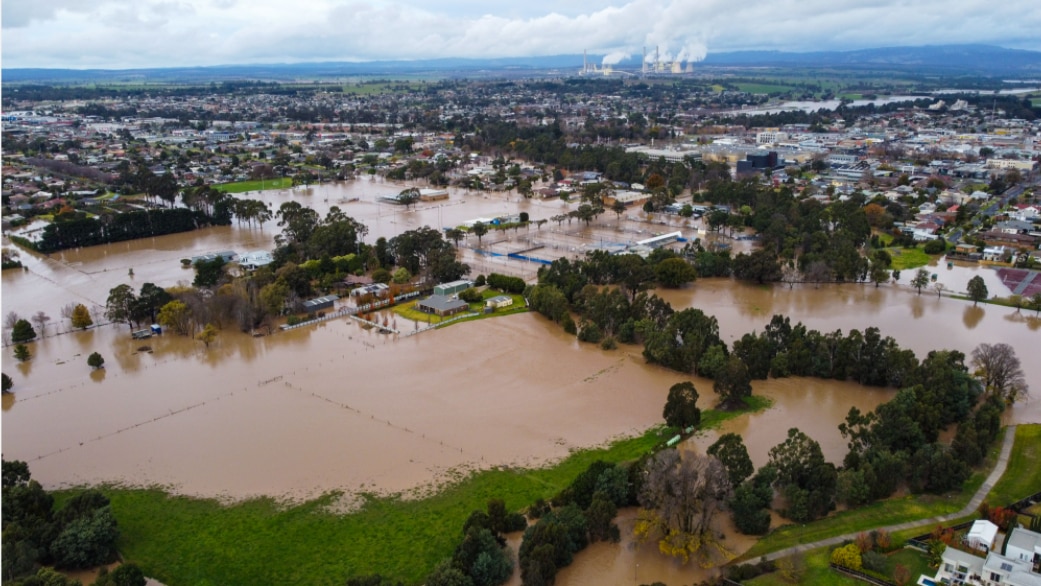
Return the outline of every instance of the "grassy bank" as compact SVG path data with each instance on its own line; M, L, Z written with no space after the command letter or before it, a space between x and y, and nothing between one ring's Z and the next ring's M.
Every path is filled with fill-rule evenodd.
M214 188L225 193L241 193L249 191L256 191L268 189L283 189L292 187L293 183L292 178L278 178L267 180L254 180L230 183L215 185Z
M805 571L798 583L829 586L851 586L865 583L850 577L843 575L829 567L830 557L830 548L821 548L804 553ZM922 574L934 575L935 570L929 569L926 556L919 551L907 549L901 549L887 555L887 571L890 576L898 563L907 567L914 582ZM745 586L778 586L791 584L779 572L769 573L744 582Z
M918 519L922 519L959 512L983 483L996 461L1005 431L1002 431L989 452L986 464L980 469L973 473L959 493L946 495L912 495L880 501L855 509L844 511L805 525L787 525L774 530L758 542L747 552L740 557L744 560L752 560L764 554L783 549L802 543L809 543L839 535L851 534Z
M120 549L126 559L142 566L146 573L169 585L310 584L342 584L348 576L378 573L414 584L419 583L438 561L450 554L460 538L462 524L473 510L483 509L490 498L502 498L509 509L520 510L537 499L554 496L595 460L619 462L637 459L667 438L667 430L656 428L638 437L622 439L603 448L578 451L554 465L540 469L499 468L475 473L429 497L417 501L393 497L368 497L361 508L347 515L333 512L339 495L329 495L295 506L284 506L270 499L257 499L226 506L214 500L172 496L159 489L102 488L110 498L121 529ZM709 410L703 413L704 426L714 426L742 412L721 413ZM763 409L769 401L756 398L750 409ZM58 498L68 498L75 491L63 491Z
M1010 456L1007 468L1004 474L991 490L986 500L990 504L1004 506L1024 498L1041 490L1041 468L1038 464L1041 453L1041 424L1017 425L1014 449Z

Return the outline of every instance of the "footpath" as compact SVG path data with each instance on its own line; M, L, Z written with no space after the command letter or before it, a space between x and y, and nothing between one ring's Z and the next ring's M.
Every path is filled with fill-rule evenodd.
M993 487L1000 479L1006 470L1009 458L1015 439L1016 425L1009 425L1006 429L1005 435L998 459L993 469L984 482L963 509L954 513L891 525L874 529L884 529L891 533L912 529L927 527L933 527L974 513ZM801 544L766 554L761 558L768 560L777 560L793 554L838 545L848 540L853 540L859 532L836 536L810 543Z

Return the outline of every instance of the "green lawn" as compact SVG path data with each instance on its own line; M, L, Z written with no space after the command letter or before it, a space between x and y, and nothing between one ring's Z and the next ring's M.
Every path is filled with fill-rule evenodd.
M852 586L864 583L834 571L829 568L830 554L828 547L807 552L804 556L805 571L798 583L826 586ZM785 580L780 573L775 572L757 577L743 582L746 586L790 586L791 583Z
M278 178L267 180L254 180L214 185L214 188L225 193L241 193L249 191L256 191L268 189L283 189L292 187L293 182L292 178Z
M459 319L453 323L468 321L521 313L528 311L523 295L517 294L507 294L514 300L513 305L499 309L492 313L484 314L484 302L470 303L470 311L479 314L468 318ZM422 312L415 309L417 300L394 306L393 311L404 318L422 323L438 324L457 316L442 317ZM504 295L504 293L488 289L481 293L484 300L500 295Z
M139 564L147 574L171 585L304 584L342 584L348 576L379 573L417 585L439 560L450 555L461 536L461 525L473 510L483 509L490 498L502 498L511 510L521 510L539 498L549 498L561 490L594 461L622 462L636 459L669 438L669 431L660 427L649 430L641 436L619 440L603 448L577 451L555 465L540 469L498 468L460 477L456 483L426 497L412 501L396 497L368 497L361 509L345 515L329 511L339 495L331 494L299 505L285 506L267 498L226 505L214 500L172 496L160 489L128 489L109 486L100 488L109 496L121 530L120 549L125 559ZM719 413L708 409L703 414L703 427L718 424L742 412ZM762 409L770 403L763 399L750 401L751 409ZM55 492L59 501L69 499L75 490Z
M928 265L932 257L919 248L913 248L892 247L884 249L892 256L892 269L903 271L909 269L913 269Z
M1024 498L1041 490L1041 468L1038 464L1041 453L1041 424L1017 425L1016 432L1015 445L1005 473L990 492L987 498L988 503L1003 506Z

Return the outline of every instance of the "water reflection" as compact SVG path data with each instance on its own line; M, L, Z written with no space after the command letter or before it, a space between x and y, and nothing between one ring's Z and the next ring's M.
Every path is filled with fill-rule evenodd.
M90 379L96 383L100 383L104 381L106 377L107 372L105 368L100 368L94 369L90 372Z
M16 401L16 393L8 393L6 392L2 394L2 403L0 403L3 411L7 411L12 408Z
M984 318L986 312L982 307L976 306L967 306L964 310L962 320L966 328L970 330L974 330Z

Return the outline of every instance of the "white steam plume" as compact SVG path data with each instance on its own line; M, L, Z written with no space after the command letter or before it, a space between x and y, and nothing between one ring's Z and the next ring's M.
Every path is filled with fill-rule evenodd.
M604 56L602 62L602 66L615 65L622 61L630 58L630 54L625 52L619 51L614 51Z

